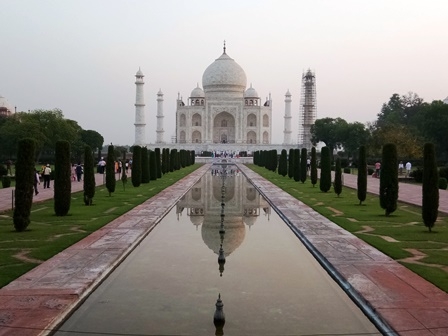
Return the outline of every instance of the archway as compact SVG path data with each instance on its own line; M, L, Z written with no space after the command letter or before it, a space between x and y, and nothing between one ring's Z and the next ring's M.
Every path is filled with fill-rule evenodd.
M235 119L230 113L226 112L222 112L215 116L213 123L213 143L235 143L236 138L235 137Z

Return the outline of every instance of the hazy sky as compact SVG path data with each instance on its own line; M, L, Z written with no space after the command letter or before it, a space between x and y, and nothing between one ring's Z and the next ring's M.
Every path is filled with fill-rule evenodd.
M170 142L175 130L176 97L179 91L185 102L198 82L202 88L202 75L206 68L222 54L223 40L226 40L227 52L245 71L248 80L258 92L263 102L270 92L273 100L273 143L283 143L285 93L289 89L292 95L293 139L297 141L301 80L302 72L309 68L315 71L317 87L317 118L340 117L348 121L374 121L384 102L394 93L402 95L412 90L428 102L448 97L448 1L444 0L324 0L262 1L161 0L157 1L119 0L0 0L0 40L2 48L0 59L0 93L20 111L60 108L66 118L76 120L82 128L96 130L103 135L106 144L127 145L134 144L135 98L135 74L140 67L145 75L146 135L148 143L154 143L156 138L157 92L161 89L164 94L164 140Z

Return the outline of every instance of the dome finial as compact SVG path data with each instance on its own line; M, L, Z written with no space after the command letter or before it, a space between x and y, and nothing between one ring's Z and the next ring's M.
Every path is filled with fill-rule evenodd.
M226 54L226 42L224 39L223 53Z

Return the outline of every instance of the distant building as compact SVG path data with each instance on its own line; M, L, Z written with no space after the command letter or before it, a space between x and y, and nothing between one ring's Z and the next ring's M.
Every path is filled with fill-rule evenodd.
M448 95L443 101L445 104L448 104Z
M11 104L10 104L6 98L0 95L0 116L9 116L15 113L15 107Z

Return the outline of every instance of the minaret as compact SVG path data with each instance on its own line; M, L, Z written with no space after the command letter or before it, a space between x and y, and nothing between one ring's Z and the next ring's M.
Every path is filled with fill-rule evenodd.
M144 110L145 106L144 99L144 92L143 90L144 82L143 78L144 76L142 72L139 67L139 69L135 76L136 78L135 85L136 83L136 92L135 115L135 141L134 145L142 146L146 146L145 125L146 127L145 118L145 114Z
M160 88L157 94L157 128L156 132L157 134L157 138L156 143L161 144L165 143L164 142L164 138L163 119L164 117L163 112L163 100L164 102L162 90Z
M291 144L291 132L292 134L291 127L291 117L292 119L291 112L291 102L292 102L291 98L291 94L289 90L290 89L288 89L285 95L285 106L284 127L284 140L282 144L287 145Z
M311 136L311 127L314 123L316 119L317 112L316 103L316 84L315 73L309 69L302 74L302 86L301 101L299 119L299 144L304 148L306 148L310 151L312 147Z

